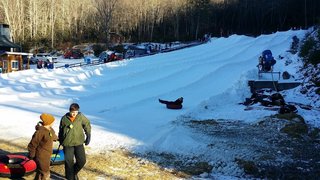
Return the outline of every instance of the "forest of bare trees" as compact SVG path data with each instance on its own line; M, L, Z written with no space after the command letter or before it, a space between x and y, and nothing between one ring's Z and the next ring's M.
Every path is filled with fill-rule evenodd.
M88 42L107 43L109 39L109 33L111 32L119 34L123 36L127 42L134 42L153 41L162 42L179 40L184 41L199 39L206 33L210 33L214 36L227 36L233 33L251 35L255 36L264 33L269 33L281 30L287 30L291 28L306 28L320 23L320 0L133 0L21 0L0 0L0 23L10 24L11 34L15 42L27 48L37 45L45 45L54 48L66 43L74 44Z

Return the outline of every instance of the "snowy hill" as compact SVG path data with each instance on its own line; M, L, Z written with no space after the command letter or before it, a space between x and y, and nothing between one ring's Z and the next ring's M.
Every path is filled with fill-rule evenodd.
M295 56L287 52L295 35L300 39L304 37L306 30L279 32L269 35L262 35L256 38L238 35L234 35L227 38L214 38L208 43L194 47L176 51L95 66L64 69L44 70L30 70L0 75L0 110L1 114L0 137L9 140L17 138L30 139L34 131L34 126L39 120L39 115L43 112L52 113L57 120L54 125L54 129L58 131L59 120L67 111L70 104L74 102L80 103L80 109L91 121L93 127L92 132L92 141L89 152L93 153L121 147L139 152L154 150L185 154L200 153L205 153L206 149L201 138L195 138L192 132L187 128L178 124L186 119L202 120L207 119L222 119L235 120L247 123L254 122L263 117L277 113L273 111L258 110L254 111L244 111L244 106L238 104L251 95L247 83L248 79L257 79L257 63L260 53L266 49L271 49L277 61L275 71L287 71L294 75L300 64ZM179 110L167 110L157 99L175 100L179 97L184 97L183 109ZM298 96L295 91L288 91L286 100L309 104L309 99ZM308 112L305 118L307 123L318 126L320 115L316 112ZM294 60L289 66L284 65L286 59ZM304 110L299 109L300 114L304 115ZM279 55L286 58L280 60ZM266 75L266 79L271 78ZM227 170L232 172L232 168Z

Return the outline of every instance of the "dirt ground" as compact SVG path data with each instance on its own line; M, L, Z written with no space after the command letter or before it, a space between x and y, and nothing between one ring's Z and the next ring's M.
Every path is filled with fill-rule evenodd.
M194 154L187 155L172 154L165 152L146 152L142 154L133 154L125 150L120 149L107 151L99 154L88 154L86 166L80 171L79 177L84 180L89 179L120 179L140 180L157 179L166 180L198 178L216 179L211 174L211 172L233 177L271 179L317 179L320 175L320 129L309 127L304 121L302 117L296 114L289 114L284 116L278 115L265 118L258 122L251 124L233 120L221 120L217 119L199 120L186 119L182 122L175 125L187 127L194 133L192 138L196 139L204 144L206 148ZM0 155L12 153L22 153L27 151L28 139L17 139L9 141L0 139ZM51 167L51 179L63 179L64 173L64 165L55 165ZM34 173L22 178L27 179L33 179Z
M87 155L87 162L85 166L79 175L80 179L123 179L146 179L144 180L153 179L165 179L163 180L184 179L190 176L186 174L181 172L177 172L173 170L167 169L160 167L156 164L140 158L133 155L123 150L119 149L120 150L109 151L103 154L97 154ZM0 155L11 153L23 153L27 151L28 140L19 139L9 142L4 140L0 140ZM63 179L64 173L64 165L52 165L51 168L51 179ZM20 179L30 180L34 178L35 173L31 174ZM1 179L9 179L7 178L0 178Z

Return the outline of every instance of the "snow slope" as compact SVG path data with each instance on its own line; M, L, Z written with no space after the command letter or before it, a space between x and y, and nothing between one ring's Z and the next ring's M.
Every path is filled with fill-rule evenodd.
M238 35L233 35L227 38L214 38L208 43L194 47L150 56L109 63L97 66L82 67L65 69L41 70L33 69L0 75L0 135L2 139L12 140L19 138L30 139L34 131L34 126L39 120L39 115L43 112L52 113L56 118L54 129L58 131L59 120L67 111L70 104L74 102L80 103L80 109L92 122L92 141L90 145L91 152L99 152L113 148L122 147L139 151L151 149L169 151L180 153L189 153L197 151L203 145L190 134L189 130L175 124L185 117L197 119L236 119L245 122L252 122L264 116L276 113L272 111L243 111L244 107L237 104L250 96L247 80L257 78L257 60L261 52L266 49L271 49L277 62L274 70L282 72L286 70L294 74L300 63L295 61L291 66L284 66L284 60L278 59L279 55L296 60L296 57L286 52L290 47L294 35L302 38L307 31L300 30L296 31L279 32L268 35L262 35L256 38ZM168 110L163 105L158 103L158 99L174 100L180 97L184 97L183 110ZM295 93L288 93L287 98L309 104L308 99L298 98ZM319 114L315 112L311 117L306 121L318 126ZM298 111L303 114L304 110Z

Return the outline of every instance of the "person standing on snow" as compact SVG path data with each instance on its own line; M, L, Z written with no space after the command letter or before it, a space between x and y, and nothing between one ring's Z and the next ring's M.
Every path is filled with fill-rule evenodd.
M50 163L53 146L53 141L56 141L58 138L53 128L52 127L54 121L54 117L50 114L43 113L40 116L41 121L37 124L35 133L34 133L30 142L28 145L29 157L30 159L34 159L37 165L37 170L36 174L35 179L39 179L44 180L50 179Z
M78 173L84 166L86 162L86 158L85 151L83 143L87 146L90 142L91 136L91 125L89 120L79 111L80 107L77 103L72 103L69 108L69 112L64 115L61 119L59 127L59 133L58 133L60 145L62 144L65 157L65 177L69 180L79 179L78 177ZM75 157L75 162L73 161Z

